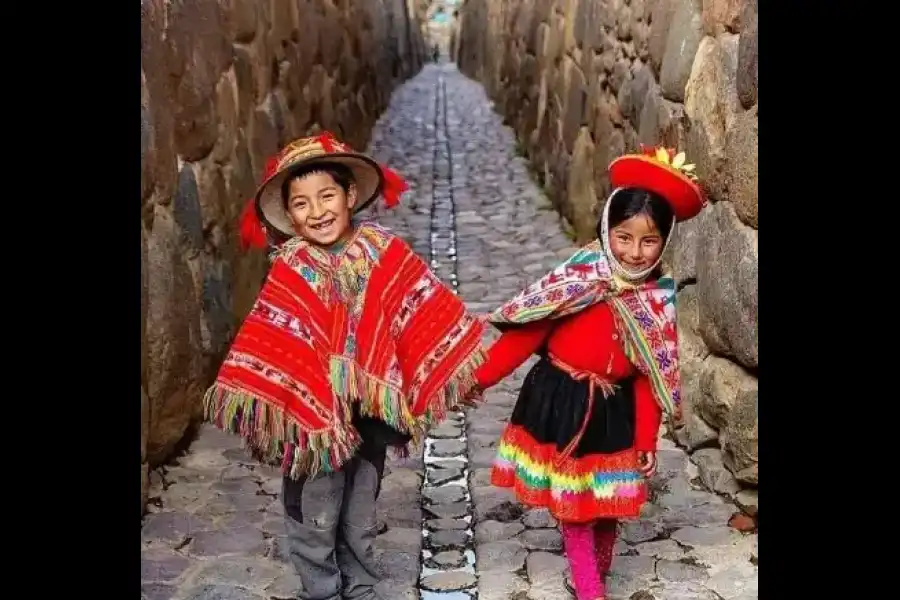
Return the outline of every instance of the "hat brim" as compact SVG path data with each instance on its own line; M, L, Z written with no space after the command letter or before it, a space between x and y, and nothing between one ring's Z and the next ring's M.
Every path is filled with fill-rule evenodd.
M677 221L684 221L692 218L699 214L705 204L704 194L698 185L684 174L674 168L643 155L628 155L617 158L609 166L610 182L613 188L642 188L653 192L665 199L670 205Z
M380 166L372 159L362 154L350 153L334 153L313 157L296 163L285 169L274 174L261 184L256 195L256 201L259 217L266 227L272 228L289 237L296 235L292 224L285 209L281 193L282 183L293 173L314 164L340 164L349 168L353 175L359 201L354 207L354 213L361 211L375 201L382 191L384 183L383 175Z

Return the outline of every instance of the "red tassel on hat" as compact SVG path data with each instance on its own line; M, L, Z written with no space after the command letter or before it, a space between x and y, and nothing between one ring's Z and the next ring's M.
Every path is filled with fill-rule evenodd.
M241 247L244 252L251 248L266 249L268 245L266 232L258 216L255 204L255 198L251 198L246 204L241 214L239 221L239 234ZM264 169L262 180L265 181L271 177L277 170L279 159L279 154L275 154L267 160Z
M251 198L247 203L241 214L239 222L239 234L242 251L246 251L251 248L265 249L267 246L267 239L265 230L257 215L255 199Z
M318 136L318 140L324 149L327 153L331 153L335 151L335 143L337 140L331 132L326 131Z
M385 206L391 208L397 205L400 201L401 196L408 188L407 182L397 173L391 169L385 166L381 166L384 182L382 194L384 198Z
M277 170L279 159L279 153L271 157L267 160L264 168L263 181L267 180L270 177L274 174Z

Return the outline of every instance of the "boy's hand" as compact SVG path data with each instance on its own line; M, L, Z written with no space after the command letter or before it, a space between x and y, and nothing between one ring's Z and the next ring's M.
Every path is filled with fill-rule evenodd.
M478 386L474 386L460 401L459 405L470 407L476 407L483 399L483 391ZM457 411L461 406L456 406L452 408Z

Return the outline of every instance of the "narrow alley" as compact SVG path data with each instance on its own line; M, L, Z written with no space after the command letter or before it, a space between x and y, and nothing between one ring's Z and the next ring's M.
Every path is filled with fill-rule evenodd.
M462 75L453 64L431 64L398 89L372 134L371 154L403 174L411 186L400 207L373 216L404 237L446 283L458 291L473 312L490 311L573 252L573 246L560 225L558 214L530 176L526 161L517 155L515 136L496 113L481 86ZM489 485L489 466L528 364L487 394L485 404L455 415L434 430L418 455L389 461L378 504L379 519L386 526L378 539L379 562L386 576L381 593L390 600L560 600L572 597L565 586L566 564L555 520L545 511L523 510L510 492ZM151 474L148 512L141 527L142 597L148 600L272 600L293 598L300 585L286 557L279 472L252 460L241 448L239 439L206 426L185 454ZM727 522L739 508L703 488L688 456L661 432L659 472L653 480L654 498L640 521L624 525L612 568L609 600L750 600L757 597L757 535L737 533Z

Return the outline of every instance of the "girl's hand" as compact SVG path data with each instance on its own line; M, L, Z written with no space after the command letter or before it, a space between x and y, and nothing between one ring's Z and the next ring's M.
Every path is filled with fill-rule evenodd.
M461 406L476 407L483 398L483 391L479 386L474 386L460 401L459 405L451 408L454 410L459 410Z
M655 473L657 469L657 465L656 452L651 452L639 451L638 453L639 465L640 463L639 469L640 473L646 478L652 477Z

